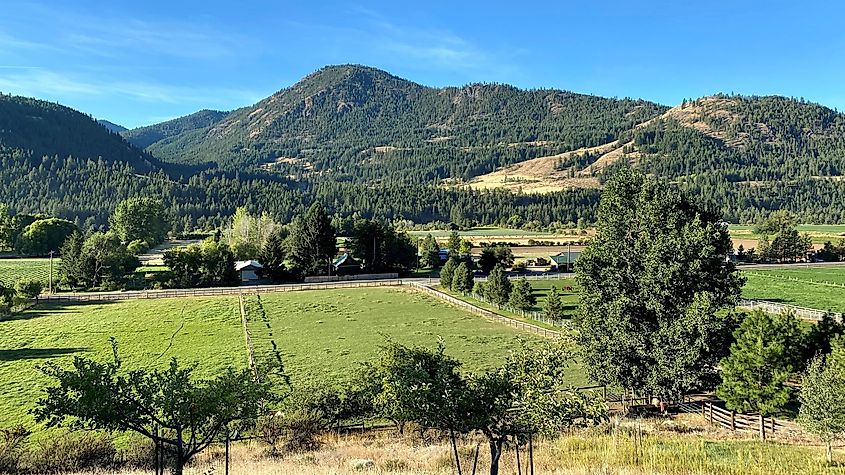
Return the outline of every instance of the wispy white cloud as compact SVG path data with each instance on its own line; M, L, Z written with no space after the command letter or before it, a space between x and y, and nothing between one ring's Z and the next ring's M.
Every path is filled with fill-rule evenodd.
M140 81L111 81L95 78L72 76L38 68L7 74L0 73L0 91L20 95L38 97L48 97L59 96L64 98L85 97L113 97L138 100L148 102L212 107L224 105L253 103L257 101L262 95L253 91L212 87L188 87Z

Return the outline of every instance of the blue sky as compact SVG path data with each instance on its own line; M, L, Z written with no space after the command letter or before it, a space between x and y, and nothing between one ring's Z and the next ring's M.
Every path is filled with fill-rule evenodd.
M85 0L47 2L4 0L0 12L0 91L56 101L129 127L157 122L207 108L227 110L253 103L327 64L358 63L376 67L429 86L458 85L473 82L505 82L525 88L550 87L606 96L639 97L667 104L716 92L797 96L845 110L845 29L845 2L783 1L687 1L427 2L362 2L206 1L152 0L133 2Z

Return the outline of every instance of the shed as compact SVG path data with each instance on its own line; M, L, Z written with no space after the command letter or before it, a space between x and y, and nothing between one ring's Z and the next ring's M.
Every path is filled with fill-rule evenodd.
M256 282L261 279L256 273L261 269L263 269L263 265L254 260L247 260L245 261L238 261L235 263L235 267L240 277L240 281L243 283L249 283Z
M563 272L572 270L573 265L580 255L582 251L564 251L554 255L549 256L555 268L556 266L558 270Z
M361 265L348 253L343 253L332 262L332 267L335 275L347 275L359 273L361 269Z

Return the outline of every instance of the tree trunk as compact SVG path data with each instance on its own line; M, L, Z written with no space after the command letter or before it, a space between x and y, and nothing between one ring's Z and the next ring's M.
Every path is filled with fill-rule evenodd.
M499 463L501 455L503 443L503 440L499 439L490 439L489 442L491 458L490 475L499 475Z
M832 441L828 440L827 442L826 440L826 455L827 461L830 466L833 462L832 457Z

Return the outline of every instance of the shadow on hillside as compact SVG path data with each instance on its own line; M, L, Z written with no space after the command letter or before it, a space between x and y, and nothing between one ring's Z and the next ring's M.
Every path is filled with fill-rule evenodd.
M74 347L70 348L26 348L5 350L0 348L0 361L10 362L11 361L39 359L45 359L75 354L79 352L85 352L89 350L88 348L81 348Z

